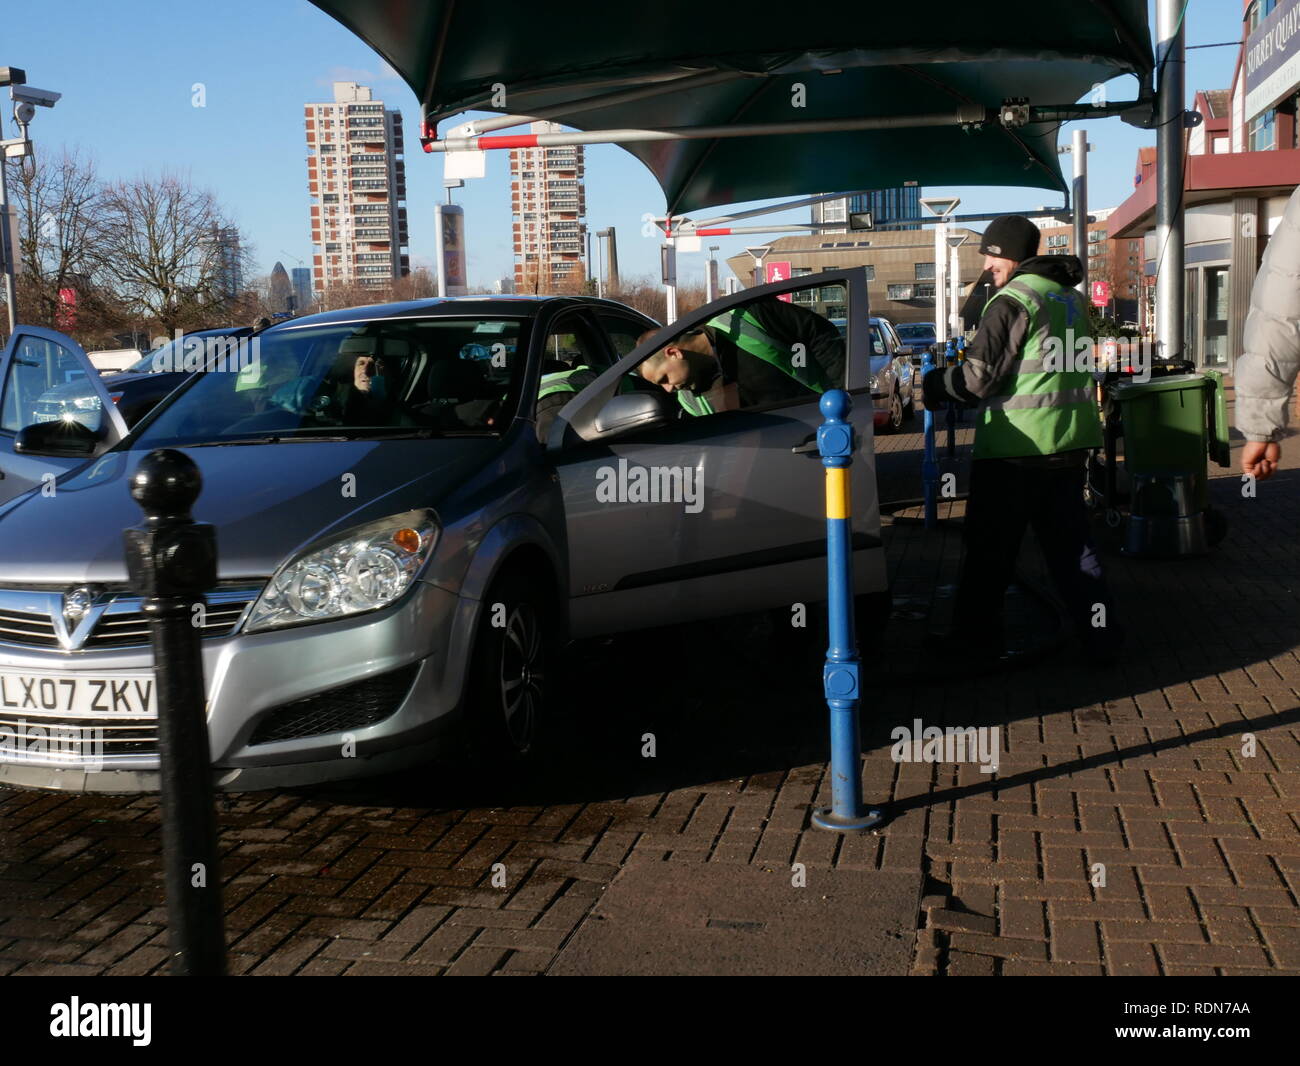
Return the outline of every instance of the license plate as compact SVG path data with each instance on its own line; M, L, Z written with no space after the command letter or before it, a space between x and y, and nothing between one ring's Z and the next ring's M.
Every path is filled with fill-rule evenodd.
M151 674L132 674L98 678L66 674L36 674L0 669L0 711L80 717L156 717L157 711L155 677Z

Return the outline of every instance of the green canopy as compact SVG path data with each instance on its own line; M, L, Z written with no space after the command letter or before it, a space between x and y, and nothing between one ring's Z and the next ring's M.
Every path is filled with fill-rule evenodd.
M1071 105L1111 78L1131 73L1136 79L1128 99L1149 95L1153 61L1145 0L1078 0L1065 8L1035 0L1007 0L992 6L936 2L923 6L855 0L825 0L811 8L662 2L612 7L606 2L472 4L467 2L375 3L371 0L312 0L374 47L414 89L430 125L470 109L546 118L581 130L658 129L892 118L900 128L828 132L808 132L631 143L623 146L648 165L665 191L669 213L794 194L918 184L1026 186L1065 191L1056 154L1056 120L1008 128L995 121L907 128L906 120L1025 98L1033 106ZM668 84L690 78L668 92L626 100L627 91ZM594 99L623 93L623 100L593 106Z

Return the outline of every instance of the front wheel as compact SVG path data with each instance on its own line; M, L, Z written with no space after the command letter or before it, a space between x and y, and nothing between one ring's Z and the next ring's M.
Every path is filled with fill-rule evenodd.
M532 760L544 746L554 726L552 711L558 675L558 655L552 609L549 600L536 583L523 577L509 576L498 582L485 600L475 646L469 695L470 713L475 739L488 755L515 761Z
M894 388L890 394L888 417L884 429L884 433L898 433L904 421L904 411L902 401L898 389Z

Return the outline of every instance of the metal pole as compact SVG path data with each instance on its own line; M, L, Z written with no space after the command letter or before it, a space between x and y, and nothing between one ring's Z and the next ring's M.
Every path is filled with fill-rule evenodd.
M4 289L6 302L8 323L8 333L12 335L16 327L16 287L15 282L17 249L12 247L7 190L7 156L4 146L0 142L0 229L0 256L3 260ZM0 123L0 141L3 141L3 125Z
M946 340L950 324L948 318L946 269L948 253L947 237L948 233L947 221L943 218L935 228L935 324L937 339L940 343Z
M608 242L606 275L608 288L618 292L620 285L618 262L616 227L609 226L606 231Z
M1185 349L1184 326L1184 239L1183 186L1184 150L1184 131L1182 117L1185 107L1185 41L1180 0L1157 0L1158 119L1157 146L1157 272L1156 317L1157 352L1164 359L1182 358Z
M443 204L435 204L435 251L437 266L437 297L447 297L445 244L443 214Z
M596 279L597 293L598 297L603 297L604 293L603 278L603 233L606 231L598 231L596 235L596 243L598 262Z
M924 523L926 529L934 529L937 524L937 505L938 467L935 449L935 430L934 413L927 403L924 413L924 452L923 465ZM921 380L935 367L932 348L924 354L921 372Z
M663 245L664 263L664 280L666 296L666 319L669 324L677 320L677 286L675 241L669 236Z
M198 467L182 452L165 448L148 453L131 476L131 494L144 511L144 524L124 531L126 560L132 588L144 598L141 610L150 621L157 692L165 890L174 974L185 976L222 976L226 970L221 883L213 804L212 767L205 713L206 702L200 636L193 609L203 604L203 592L217 585L215 527L193 521L190 511L202 488Z
M830 713L832 807L815 809L810 821L816 827L841 832L854 832L868 829L882 821L879 810L866 810L862 801L861 758L858 716L860 693L860 673L854 621L854 586L852 572L850 471L855 431L848 418L853 403L845 390L835 389L824 393L818 405L826 421L818 427L817 442L825 471L828 578L828 611L829 643L823 673L823 689Z
M1072 193L1074 210L1073 221L1073 233L1075 250L1082 267L1082 278L1077 288L1086 298L1089 291L1088 252L1088 214L1087 167L1088 145L1085 129L1075 129L1073 133L1072 151L1073 159L1073 184Z
M949 297L950 335L956 336L962 334L960 290L960 268L958 247L951 247L949 254Z
M950 400L946 406L947 452L947 457L951 460L955 458L956 403ZM945 366L955 366L957 361L957 346L956 341L950 339L947 345L945 353Z
M465 150L493 150L540 147L558 147L583 144L618 143L733 138L763 135L807 134L862 130L914 129L984 124L988 119L988 109L981 105L961 105L955 111L907 116L888 116L778 123L664 128L652 130L627 128L587 131L573 131L492 136L449 137L440 141L422 140L424 150L430 153Z
M687 229L696 230L705 227L713 227L748 218L785 211L798 207L810 206L829 201L842 199L864 194L871 190L858 190L851 192L824 194L782 202L778 204L731 213L713 218L685 223L681 227L683 234ZM811 223L806 226L798 228L843 226L845 223Z

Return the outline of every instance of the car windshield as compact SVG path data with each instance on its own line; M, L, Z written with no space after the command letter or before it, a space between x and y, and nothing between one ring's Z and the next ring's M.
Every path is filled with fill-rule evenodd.
M501 432L512 415L521 385L528 324L522 319L439 318L397 319L286 328L246 338L224 358L211 359L197 380L158 409L132 447L159 447L192 444L250 443L326 437L384 436L399 432L438 434L493 434Z
M930 338L934 336L934 327L926 324L904 324L896 327L900 337L905 340L926 338Z

